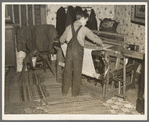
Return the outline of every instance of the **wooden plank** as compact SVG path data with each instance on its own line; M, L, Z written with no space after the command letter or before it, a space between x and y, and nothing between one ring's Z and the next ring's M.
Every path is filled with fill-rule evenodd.
M15 24L19 24L19 5L13 5L14 7L14 20L15 18L14 22L15 20Z
M120 45L124 43L124 35L116 33L112 33L103 31L92 30L93 32L94 33L98 35L102 40L105 45L105 43L115 45Z
M35 80L37 85L39 85L39 80L36 73L34 73Z
M29 25L28 20L28 5L26 5L26 25L28 26Z
M5 16L7 18L6 21L8 20L8 22L13 22L12 18L13 20L12 11L12 5L4 5L6 6L5 11L6 11Z
M28 87L29 93L30 102L31 101L33 101L33 96L30 84Z
M9 94L9 102L20 102L20 97L19 93L20 95L20 90L19 85L14 86L10 87Z
M134 58L143 60L143 53L138 52L136 51L124 49L122 49L122 53L124 56Z
M26 17L26 5L21 5L21 18L22 26L27 26Z
M28 100L31 101L33 100L33 98L30 87L29 80L29 73L27 76L27 84L26 88L27 86L28 96Z
M28 5L28 22L29 26L33 25L33 18L32 9L32 5Z
M62 90L60 89L56 90L58 89L46 89L46 92L49 92L50 96L52 95L52 96L57 94L61 94L62 97Z
M61 95L63 94L55 94L55 98L54 96L52 99L51 94L48 99L50 100L46 101L50 104L48 105L53 105L66 103L75 102L81 102L82 100L85 101L96 100L94 99L99 100L97 98L93 98L89 95L78 96L77 98L73 97L66 97Z
M41 18L41 24L47 24L46 19L46 5L40 5L40 10L41 14L40 12Z
M44 100L45 96L45 95L41 85L39 85L39 87L41 94Z
M102 40L104 45L105 44L118 45L120 45L123 44L116 41L114 40L116 39L109 39L104 37L100 37Z
M31 90L32 88L33 100L39 100L40 98L38 91L37 85L32 85L32 86Z
M19 21L20 27L22 27L22 23L21 14L21 5L19 5Z
M85 108L73 109L75 110L71 111L63 112L63 114L111 114L111 112L110 111L105 108L107 107L102 107L97 105L95 106L90 106L92 107L89 106Z
M33 4L32 7L32 13L33 21L33 25L35 25L35 9Z
M40 5L34 5L34 9L35 17L35 25L40 25L41 24L41 20L40 9Z
M74 102L62 104L56 105L53 106L53 105L48 108L48 111L52 113L54 112L55 113L61 113L72 112L76 112L76 110L85 109L90 109L94 106L97 105L101 105L101 101L95 100L90 100L92 101L89 101L85 102L87 101L79 102L74 103Z
M14 12L14 5L12 5L12 22L15 23L15 19Z
M103 31L93 30L91 31L99 35L105 35L109 36L107 35L115 37L124 38L124 35L122 34L114 33Z

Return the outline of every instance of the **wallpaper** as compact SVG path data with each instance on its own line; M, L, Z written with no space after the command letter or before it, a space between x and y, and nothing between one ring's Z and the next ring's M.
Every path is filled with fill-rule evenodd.
M99 28L100 20L100 19L109 18L116 20L119 24L117 28L117 32L121 34L124 34L124 41L129 44L134 44L139 45L139 50L140 52L144 52L145 50L145 27L141 25L133 23L131 23L131 5L79 5L82 7L90 7L95 10L97 22ZM52 24L56 26L56 13L57 11L61 6L66 8L66 12L67 10L68 5L53 5L49 4L48 6L47 4L47 24ZM88 9L88 13L90 14L90 9ZM74 8L77 5L73 5Z
M96 13L96 17L98 26L99 28L100 20L100 19L109 18L113 19L114 17L114 5L76 5L82 7L92 7L88 9L86 10L88 10L88 14L90 14L90 12L91 8L94 9L95 13ZM52 24L56 26L56 13L57 11L61 6L66 8L65 12L66 11L67 13L67 7L70 5L53 5L49 4L51 5L47 5L47 24ZM75 7L77 6L75 5L72 6Z
M131 5L116 5L115 8L114 12L115 14L114 18L118 23L119 21L119 24L117 28L117 32L121 34L124 34L125 38L124 41L129 44L132 44L139 45L139 51L143 53L144 51L145 53L145 26L133 23L131 23Z

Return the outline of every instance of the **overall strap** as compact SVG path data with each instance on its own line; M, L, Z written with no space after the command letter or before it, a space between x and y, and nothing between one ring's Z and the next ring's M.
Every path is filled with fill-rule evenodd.
M82 25L78 27L78 28L75 33L74 26L75 25L71 24L72 32L73 37L74 36L78 34L79 31L82 26Z
M72 32L72 36L76 35L75 34L74 26L75 25L71 24Z
M77 30L76 31L76 35L77 35L82 26L83 25L79 26Z

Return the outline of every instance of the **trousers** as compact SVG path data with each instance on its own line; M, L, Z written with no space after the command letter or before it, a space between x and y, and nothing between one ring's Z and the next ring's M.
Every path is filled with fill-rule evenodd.
M84 49L80 44L78 41L77 36L78 33L81 27L81 26L75 31L77 32L75 32L73 24L71 25L72 31L72 36L73 34L72 38L69 42L67 47L65 63L64 73L63 77L62 86L62 93L63 95L67 95L68 93L69 88L71 87L71 92L72 96L78 96L80 92L80 87L82 80L81 81L82 71L82 65L83 61Z

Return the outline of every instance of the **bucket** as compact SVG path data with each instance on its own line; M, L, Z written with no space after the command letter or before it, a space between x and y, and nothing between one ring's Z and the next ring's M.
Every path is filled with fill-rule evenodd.
M22 51L18 51L20 52L17 52L17 72L21 72L23 67L23 61L26 56L26 53ZM26 66L25 71L27 71L27 67Z
M36 67L37 57L32 57L33 68L35 68Z

